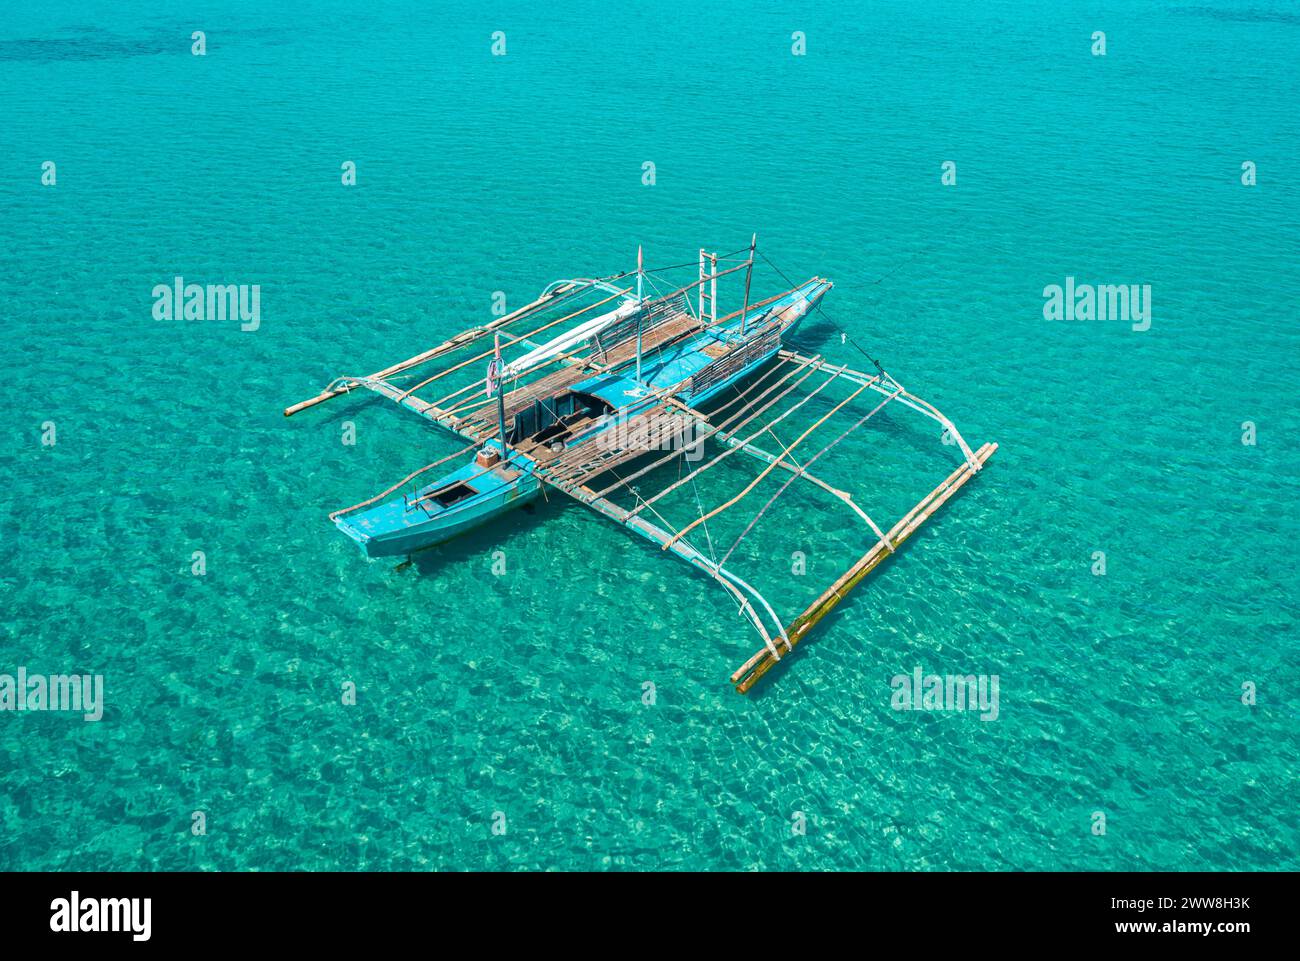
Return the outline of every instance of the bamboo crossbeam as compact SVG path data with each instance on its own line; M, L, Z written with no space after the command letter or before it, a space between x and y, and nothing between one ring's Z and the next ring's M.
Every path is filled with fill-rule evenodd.
M617 483L600 491L598 496L604 496L616 489L635 480L681 455L683 451L678 451L654 461L640 470ZM810 376L818 367L814 364L800 379L762 408L754 412L742 424L748 423L768 409ZM786 375L767 387L764 391L754 398L755 402L760 402L796 374L802 367L795 365ZM744 416L745 411L740 411L732 415L697 439L701 443L705 440L729 427L736 419ZM746 399L744 393L735 398L719 409L715 414L738 402ZM765 378L780 369L779 365L763 377ZM750 387L755 389L762 379Z
M743 443L747 443L757 437L769 431L803 406L838 377L842 370L826 366L814 365L809 369L809 373L790 388L798 387L813 372L820 369L832 371L831 377L819 385L805 397L789 408L769 424L745 438ZM654 503L692 479L703 471L711 468L738 451L740 447L733 447L692 472L692 477L684 478L643 502L636 512ZM787 390L763 408L755 412L738 426L745 426L768 409L789 391Z
M810 367L799 380L787 387L758 409L751 408L746 416L746 412L741 412L728 419L724 426L737 417L744 418L735 425L736 429L742 429L759 417L791 392L796 389L815 372L820 369L822 365L815 364ZM708 462L696 468L687 476L647 499L643 499L641 504L630 513L637 514L680 487L731 454L735 450L730 450L722 453ZM773 389L779 387L793 375L795 371L780 380L756 399L761 400ZM782 414L774 423L778 423L810 398L805 398ZM658 466L678 455L673 454L650 466ZM814 394L835 378L833 376L812 392ZM758 436L764 431L759 430L750 437Z
M587 473L590 466L610 462L614 458L627 453L627 449L616 447L597 447L594 459L591 446L586 444L579 444L564 451L550 466L547 472L548 478L562 484L572 476ZM652 407L628 418L620 428L632 433L638 432L643 425L651 425L666 413L664 406L657 404Z
M879 530L872 519L854 502L850 493L835 487L808 471L807 466L799 467L787 461L777 459L776 456L752 444L746 444L738 438L732 438L723 433L721 439L726 443L736 446L742 446L745 452L765 461L772 463L796 476L792 478L806 480L845 503L849 507L875 531L879 534ZM725 563L725 558L719 563Z
M819 450L800 467L792 472L792 476L771 496L725 553L719 563L724 565L736 548L786 489L824 454L861 426L902 392L900 388L876 406L833 441ZM884 541L885 535L868 515L852 504L851 499L845 501L855 508L880 540Z
M625 343L610 354L619 353L618 357L606 365L597 364L588 357L575 361L574 365L563 370L553 372L545 377L509 392L506 396L509 417L533 401L540 398L550 396L554 389L562 389L581 379L590 372L603 373L616 368L628 359L627 347ZM698 331L696 321L687 314L682 314L654 328L652 333L665 332L663 342L650 342L656 346L662 346L684 336L692 335ZM577 358L580 350L567 355L563 355L522 372L519 376L525 376L566 357ZM483 437L495 437L496 425L484 425ZM476 414L466 419L470 422L480 415ZM673 329L675 325L681 324L681 330ZM548 382L548 378L555 378L555 382Z
M580 370L602 372L611 368L609 363L596 363L589 354L583 356L590 346L583 344L572 350L542 361L514 375L511 379L516 382L520 379L538 372L547 367L566 361L573 360ZM439 405L477 388L478 383L472 383L434 402ZM661 330L670 324L677 322L689 315L683 314L677 316L673 316L648 329L647 333ZM475 397L458 402L449 409L455 411L475 402ZM516 389L519 391L532 390L540 381ZM612 363L616 365L627 358L623 357ZM686 333L692 332L689 328Z
M980 469L974 454L961 434L951 420L932 404L909 392L891 375L885 373L885 377L892 386L898 388L901 392L898 397L899 402L941 424L954 438L967 461L975 471ZM802 362L807 360L794 351L782 350L779 354L781 358L797 362ZM845 373L861 380L882 380L875 375L869 375L860 371L847 371ZM891 388L882 383L872 384L874 390L884 393Z
M576 447L566 451L548 465L542 477L555 485L571 485L580 478L596 476L628 460L643 456L645 451L628 449L602 450L601 455L594 459L585 453L586 448ZM623 431L639 432L642 423L652 426L657 422L681 425L681 417L664 419L670 408L694 422L712 427L711 419L672 396L686 381L665 387L653 390L648 396L656 405L629 418L622 426ZM593 495L601 497L643 475L659 465L681 454L679 450ZM779 369L778 365L733 399L714 411L713 416L744 399L747 394ZM760 400L801 368L794 364L795 370L760 394ZM714 432L710 431L696 440L701 442Z
M656 299L665 300L686 293L694 288L732 273L751 267L753 262L752 257L734 267L702 277L695 281Z
M552 306L577 294L581 290L600 281L594 281L590 283L557 288L510 313L487 324L460 333L430 349L368 376L366 380L380 380L419 365L427 361L465 346L503 326L521 318L533 310L545 305ZM332 398L349 392L360 384L357 380L347 380L342 384L328 388L320 394L285 409L284 416L290 416ZM607 279L616 279L626 274Z
M766 468L748 485L730 500L694 521L679 531L676 537L680 538L696 527L733 506L749 493L778 466L774 463ZM860 387L812 425L778 455L782 459L798 446L822 424L866 389L865 385Z
M765 644L765 651L776 652L775 642L766 628L753 601L760 603L776 625L779 633L782 629L775 613L765 599L746 582L707 559L684 540L671 546L671 551L719 583L738 601L741 610L749 619ZM598 497L588 488L580 486L566 492L627 529L661 545L669 536L667 532L641 517L636 517L609 501Z
M603 299L558 319L550 322L514 340L514 344L525 339L605 304L614 299L630 292L632 288L628 287ZM474 356L456 365L434 375L408 389L398 398L399 402L417 390L473 363L493 356L495 350L490 350Z
M827 615L872 570L895 552L916 530L960 489L977 471L969 463L963 462L960 466L897 522L885 538L887 544L877 543L791 623L786 633L791 647L797 645L821 619ZM747 693L776 662L765 646L754 655L731 676L739 693ZM997 443L986 443L973 456L980 469L998 448Z

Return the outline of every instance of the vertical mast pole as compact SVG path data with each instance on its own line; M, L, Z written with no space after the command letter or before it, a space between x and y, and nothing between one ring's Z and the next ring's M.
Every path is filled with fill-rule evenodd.
M638 303L637 322L637 336L635 381L640 382L642 377L642 312L640 306L642 299L643 263L642 248L639 244L638 249L637 274L637 299Z
M500 343L500 331L495 333L495 347L494 360L499 426L499 433L501 444L503 461L508 460L509 452L507 440L504 399L504 370L501 362Z
M742 311L742 318L741 331L742 337L745 335L747 327L747 313L750 291L750 284L755 251L756 247L756 233L752 236L750 252L746 274L744 300Z
M716 326L717 318L717 254L715 252L710 255L712 278L710 284L710 323Z
M702 322L704 317L705 286L704 282L706 277L705 268L705 264L707 255L704 249L700 247L699 254L699 283L697 300L699 317Z

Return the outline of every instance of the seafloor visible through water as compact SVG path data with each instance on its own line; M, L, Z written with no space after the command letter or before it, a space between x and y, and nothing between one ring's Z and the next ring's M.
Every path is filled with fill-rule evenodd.
M102 673L106 689L101 722L55 713L0 713L0 869L563 868L1181 869L1297 868L1297 426L1299 18L1285 2L901 3L623 10L615 30L602 3L488 4L450 14L411 2L381 9L211 0L184 17L131 1L9 7L0 19L0 315L7 394L0 503L0 672ZM829 619L793 661L741 698L726 680L758 643L718 586L583 508L557 499L419 557L408 569L366 561L325 516L381 489L455 443L391 405L352 396L285 421L280 412L338 375L376 370L489 317L494 291L517 307L554 278L630 268L640 243L652 265L743 246L755 230L762 251L796 279L825 274L837 285L799 335L803 350L865 366L856 344L955 420L971 443L1000 442L991 465ZM837 577L871 539L834 501L796 494L746 541L745 563L788 613ZM832 477L890 521L956 463L927 421L892 413L846 441ZM260 284L260 325L154 320L151 289L178 276L201 283ZM922 671L999 676L999 716L891 709L891 677ZM1150 285L1150 329L1122 322L1045 320L1043 288L1076 283ZM756 296L783 287L760 271Z

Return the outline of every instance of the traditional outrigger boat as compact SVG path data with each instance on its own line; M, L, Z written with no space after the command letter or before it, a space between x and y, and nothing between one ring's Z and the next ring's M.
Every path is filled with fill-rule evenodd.
M997 444L972 451L943 413L908 392L879 366L873 375L788 350L785 340L831 289L831 281L819 276L753 304L749 298L757 245L725 255L700 251L697 263L649 270L639 254L637 269L602 278L555 281L526 306L372 375L336 378L321 394L284 410L286 416L360 388L376 392L469 442L467 447L421 468L373 498L332 513L329 518L371 557L403 556L438 544L538 498L547 489L561 491L687 561L722 585L734 597L765 643L731 678L741 692L747 691L872 569L888 556L983 466ZM742 539L795 479L813 484L850 507L874 535L868 552L788 626L760 593L724 565ZM964 462L887 533L850 496L809 472L813 463L891 402L910 408L942 424L945 441L959 447ZM766 463L753 482L725 503L676 530L653 505L737 452ZM778 469L790 475L720 559L706 522L732 507ZM775 455L753 443L805 406L834 381L851 391ZM800 464L790 454L829 419L868 389L884 398L839 436ZM741 308L719 317L719 281L745 272ZM645 491L670 463L702 460L709 448L718 453L655 493ZM410 384L415 369L482 344L490 336L494 344ZM415 394L458 374L469 382L432 401ZM663 293L655 278L696 266L696 279ZM707 554L686 537L702 524L708 541ZM805 380L827 374L799 400L787 402ZM512 331L524 319L547 321L522 335ZM416 479L468 457L432 482ZM488 362L485 390L475 369Z

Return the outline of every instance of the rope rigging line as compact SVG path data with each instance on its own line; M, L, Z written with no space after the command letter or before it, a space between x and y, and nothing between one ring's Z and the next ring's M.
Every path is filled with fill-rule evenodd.
M719 563L723 565L730 556L772 505L793 482L803 476L807 476L808 469L824 454L833 448L861 426L902 392L899 388L823 448L815 453L797 472L793 472L781 487L771 496L729 548ZM886 536L869 516L849 502L871 528L889 552L893 553L893 547Z
M748 485L738 494L703 517L682 529L673 540L664 545L662 549L666 549L709 517L715 516L730 508L750 492L779 465L774 462L765 469ZM796 440L777 455L778 459L785 459L791 450L800 444L823 423L860 394L868 386L864 384L842 401L799 436ZM832 375L832 380L839 374Z
M753 406L746 397L745 394L741 393L737 384L733 384L732 389L737 392L739 399L744 401L746 408L752 411ZM784 443L775 432L769 424L767 431L780 446L785 447ZM798 462L791 458L797 467Z
M663 351L664 347L663 343L657 342L651 348L654 355L654 361L655 365L662 367L663 363ZM660 287L647 275L646 280L654 290L657 296L657 299L662 300L664 296ZM690 297L684 299L689 315L693 317L698 322L699 318L694 316L694 312L690 306Z
M613 467L608 467L607 471L619 479L620 485L626 488L637 500L642 501L642 510L649 506L652 514L670 531L678 536L674 538L674 542L679 539L691 550L698 551L683 535L678 533L678 529L670 522L656 509L650 506L641 495L638 488L632 486L625 481Z
M687 472L689 473L699 513L702 521L705 521L702 503L695 480L695 473L693 469ZM710 553L711 560L718 566L722 566L718 561L707 522L704 522L703 526Z
M788 417L814 398L818 393L832 382L843 372L844 368L835 369L817 364L811 366L800 379L760 409L759 413L763 413L814 373L831 371L831 376L772 421L772 424L778 423ZM768 431L769 425L746 437L737 445L730 447L699 468L699 470L709 469L746 447L753 438ZM667 495L680 486L680 482L664 489L650 498L646 504L652 504ZM731 430L736 431L744 428L748 422L743 422ZM789 447L782 452L782 457L789 453Z
M854 338L825 311L819 300L815 308L823 317L829 323L842 334L846 342L850 343L865 357L874 365L882 377L888 379L888 375L884 370L879 361L858 344ZM890 271L865 286L873 286L882 282L920 255L918 251ZM793 281L761 251L757 254L787 283L793 285Z

